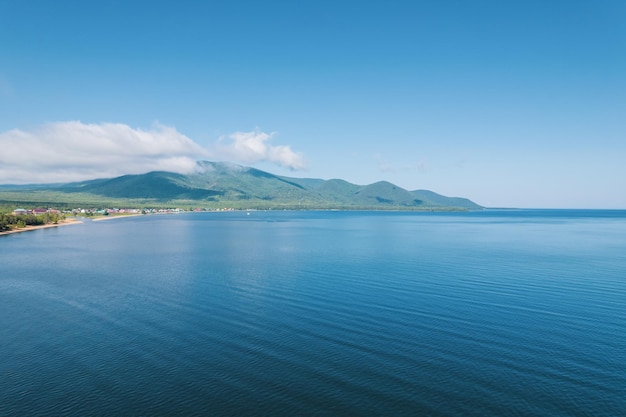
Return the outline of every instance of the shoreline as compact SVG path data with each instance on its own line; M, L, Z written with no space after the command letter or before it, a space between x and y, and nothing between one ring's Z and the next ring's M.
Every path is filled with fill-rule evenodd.
M163 215L180 214L176 212L156 212L154 213L144 213L122 214L115 214L107 216L88 217L87 218L95 222L122 218L126 218L142 216L159 216Z
M74 218L70 218L62 221L56 224L49 224L33 226L26 226L22 228L17 228L7 231L0 232L0 236L8 235L12 234L32 231L42 229L57 227L83 223L83 221Z
M94 218L90 220L95 222L108 220L122 218L135 217L139 216L143 216L146 214L137 213L139 214L127 214L115 215L101 216Z

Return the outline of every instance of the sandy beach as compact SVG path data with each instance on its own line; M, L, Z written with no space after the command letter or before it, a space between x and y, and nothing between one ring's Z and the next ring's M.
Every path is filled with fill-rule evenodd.
M41 229L56 227L83 223L82 221L74 218L68 218L56 224L50 224L34 226L26 226L22 228L18 228L7 231L0 232L0 236L18 233L31 231Z
M137 214L128 214L112 215L97 217L92 219L92 221L101 221L115 219L133 217L139 216L143 216L144 214L139 213Z

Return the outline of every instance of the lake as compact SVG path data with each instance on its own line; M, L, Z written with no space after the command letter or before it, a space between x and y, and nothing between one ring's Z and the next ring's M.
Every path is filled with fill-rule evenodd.
M0 236L0 416L47 415L277 415L580 416L618 416L626 411L626 211L562 210L487 210L464 213L342 212L261 212L202 213L124 218Z

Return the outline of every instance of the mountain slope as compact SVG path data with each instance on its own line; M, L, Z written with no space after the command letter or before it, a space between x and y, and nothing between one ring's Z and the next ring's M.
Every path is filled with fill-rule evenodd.
M410 192L419 199L422 200L431 202L438 205L456 207L474 210L482 208L481 206L466 198L456 197L447 197L428 190L415 190Z
M48 186L40 185L37 190L54 192L58 199L80 194L83 199L91 195L95 201L103 201L102 198L117 199L132 199L135 203L144 201L146 205L152 202L194 205L209 207L261 208L360 209L479 209L480 206L464 198L449 198L427 190L409 191L386 181L382 181L362 186L338 179L326 180L310 178L293 178L275 175L258 169L227 163L203 161L198 163L196 171L188 175L160 171L137 175L127 175L115 178L94 180L68 184ZM28 186L23 186L23 193L29 192Z
M410 192L404 189L386 181L380 181L360 188L355 194L355 201L365 205L385 205L407 207L412 207L424 205L424 202L415 198Z
M59 190L70 193L75 192L88 193L116 198L142 198L163 200L184 199L204 199L219 195L219 191L190 187L186 185L186 179L184 175L166 172L151 172L146 174L134 175L127 175L110 179L89 181L58 187Z

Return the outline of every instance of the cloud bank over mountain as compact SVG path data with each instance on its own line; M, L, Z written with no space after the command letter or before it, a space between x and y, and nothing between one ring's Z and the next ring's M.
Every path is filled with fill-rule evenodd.
M289 146L273 146L267 143L273 135L257 131L251 132L237 132L229 136L231 143L221 139L210 150L201 146L174 128L156 123L149 129L140 129L117 123L86 124L79 121L49 123L30 130L15 129L0 133L0 184L49 183L75 181L88 179L113 177L128 174L138 174L153 171L166 171L187 174L197 169L196 161L203 159L228 159L234 162L254 163L260 161L267 161L294 169L303 167L302 156L292 151Z
M267 143L276 133L267 134L257 130L252 132L235 132L227 137L229 138L221 137L215 149L216 154L222 156L222 159L231 159L248 164L265 161L274 163L281 166L294 170L304 169L305 165L303 154L295 152L288 146L281 145L275 146Z

